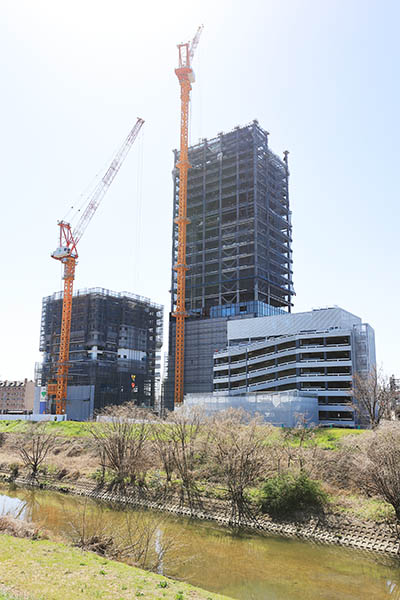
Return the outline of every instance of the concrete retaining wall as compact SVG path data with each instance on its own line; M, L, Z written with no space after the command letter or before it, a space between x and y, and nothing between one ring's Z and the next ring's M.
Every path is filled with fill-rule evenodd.
M400 541L393 528L385 524L380 525L363 523L353 523L340 520L335 516L329 516L324 522L316 518L304 523L275 521L264 515L259 515L256 520L241 522L242 527L288 537L294 537L319 543L333 544L371 551L388 553L394 555L400 555ZM47 477L34 482L24 477L18 477L12 482L20 486L32 486L59 492L88 497L102 501L157 510L184 516L189 516L204 520L211 520L226 526L234 525L226 515L229 514L229 505L226 501L204 498L202 502L202 508L191 511L189 507L181 504L178 497L173 496L166 499L154 499L136 490L126 494L111 492L95 484L80 481L72 482L63 482L52 477ZM10 474L4 471L0 471L0 480L10 483Z

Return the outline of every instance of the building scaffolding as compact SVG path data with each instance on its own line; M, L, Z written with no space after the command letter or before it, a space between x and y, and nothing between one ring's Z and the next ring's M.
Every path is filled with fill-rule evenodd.
M94 386L94 409L100 409L109 404L119 404L131 400L140 405L154 407L157 384L160 376L160 350L162 343L163 315L163 307L146 298L125 292L120 293L100 288L77 290L73 295L68 382L70 386ZM58 363L62 308L62 293L56 293L43 299L40 344L40 350L44 353L41 374L41 385L46 385L47 381L53 377ZM135 384L132 390L132 374Z
M188 313L209 316L212 307L258 301L290 312L294 293L292 278L291 215L289 208L288 179L288 152L282 160L268 148L268 133L259 126L257 120L248 125L202 142L189 148L189 160L192 166L188 176L187 211L188 220L187 233L186 309ZM179 161L179 152L175 149L174 190L174 220L178 215L180 182L179 171L176 167ZM171 312L176 309L177 274L172 271L172 289ZM174 222L172 263L176 264L177 254L178 227Z
M185 336L184 393L212 392L213 353L227 345L226 320L233 318L272 315L290 312L294 293L292 277L292 232L288 185L288 151L281 159L268 148L268 133L255 121L247 125L202 141L189 148L188 157L191 167L188 173L187 190L187 218L185 296ZM179 151L175 149L173 177L173 213L171 291L171 315L176 311L178 280L174 267L178 259L178 224L180 189ZM172 409L172 391L174 384L175 354L175 321L171 317L170 326L168 368L168 380L165 386L165 406Z

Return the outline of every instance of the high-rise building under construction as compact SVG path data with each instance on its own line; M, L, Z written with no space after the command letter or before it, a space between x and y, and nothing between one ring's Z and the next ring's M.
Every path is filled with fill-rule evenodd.
M188 217L186 251L188 270L186 276L186 304L184 392L210 392L213 388L213 353L227 344L226 321L233 318L273 315L291 311L293 291L292 275L291 224L288 188L288 153L281 159L269 149L267 132L255 121L244 127L237 127L229 133L221 133L211 140L205 139L198 144L189 148L189 161L191 165L188 176L187 213ZM175 311L177 282L176 271L178 233L176 219L179 207L179 171L176 167L180 153L175 150L173 214L174 218L172 252L171 311ZM172 409L175 360L175 320L170 318L168 369L168 382L165 388L165 406Z
M101 288L75 291L72 304L71 337L70 341L67 410L67 418L80 420L90 418L94 411L111 404L119 404L129 401L152 408L155 403L156 388L159 375L163 320L163 308L146 298L126 292L115 292ZM57 293L43 299L40 345L43 357L38 383L44 388L56 373L59 356L62 304L62 293ZM47 406L45 410L50 411L55 407Z

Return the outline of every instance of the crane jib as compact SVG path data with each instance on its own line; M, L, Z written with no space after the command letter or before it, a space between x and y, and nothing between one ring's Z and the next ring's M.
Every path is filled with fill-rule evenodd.
M138 118L136 123L114 158L102 179L98 184L91 195L87 206L73 233L69 224L63 221L59 222L60 232L60 246L51 256L57 260L61 260L64 265L64 288L61 323L59 351L57 369L56 382L49 380L47 390L49 396L55 395L56 414L66 414L66 408L69 362L69 354L72 308L73 284L78 253L76 247L90 221L124 161L144 122L143 119Z

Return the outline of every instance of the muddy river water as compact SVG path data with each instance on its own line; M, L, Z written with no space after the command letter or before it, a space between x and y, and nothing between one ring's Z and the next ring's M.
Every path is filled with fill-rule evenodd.
M156 546L160 536L171 537L171 547L166 550L159 568L164 574L240 600L378 600L383 599L400 600L400 560L383 555L334 546L321 545L272 535L245 533L238 534L217 524L162 514L158 512L119 509L94 501L47 491L18 489L0 486L0 514L8 513L40 524L50 531L66 538L72 535L71 523L80 521L83 510L103 523L108 523L117 529L126 518L128 512L134 513L135 518L154 522L157 527Z

